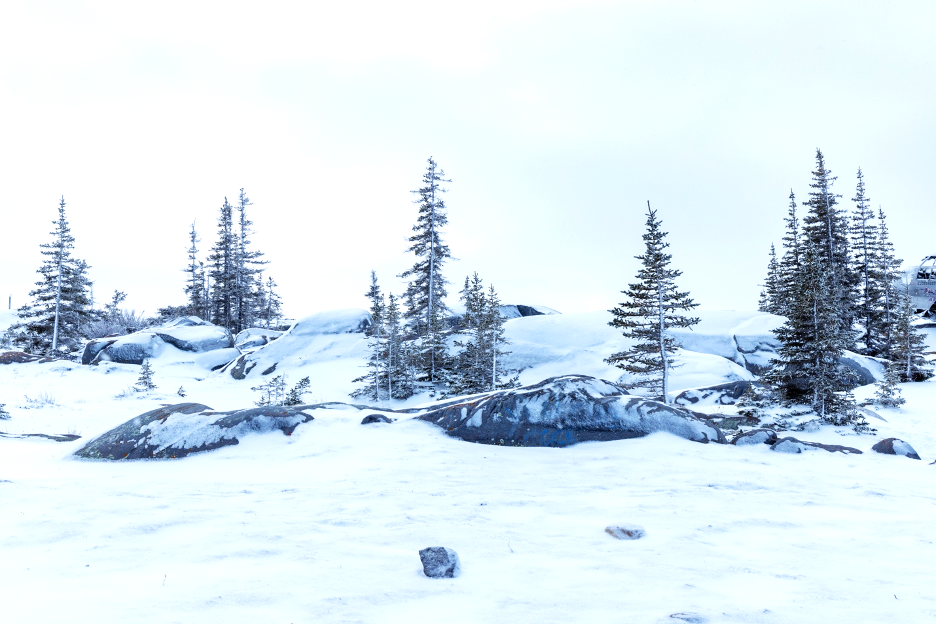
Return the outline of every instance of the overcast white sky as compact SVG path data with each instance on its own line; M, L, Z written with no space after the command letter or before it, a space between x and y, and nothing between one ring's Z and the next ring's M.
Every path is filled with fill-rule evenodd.
M434 156L450 178L448 242L455 258L446 268L453 295L470 271L496 286L503 302L546 305L567 313L610 308L636 273L647 200L660 212L681 281L705 309L754 309L771 242L780 243L788 193L805 200L816 147L822 148L846 201L854 195L856 169L862 166L872 204L886 211L899 255L911 261L935 252L932 185L936 120L936 5L930 2L511 2L464 2L5 2L0 5L0 172L0 293L17 307L26 301L63 194L79 257L89 261L99 303L118 287L137 311L182 303L187 229L196 219L205 252L213 241L218 206L244 187L252 200L256 248L264 252L290 316L343 307L362 307L372 267L386 291L403 292L398 275L414 262L403 250L417 211L412 201L428 156Z

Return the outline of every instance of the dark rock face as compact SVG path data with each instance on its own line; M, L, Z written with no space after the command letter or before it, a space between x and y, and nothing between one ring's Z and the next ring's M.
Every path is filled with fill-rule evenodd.
M763 444L774 445L778 440L777 433L769 429L754 429L739 434L731 440L730 444L739 446Z
M809 450L820 449L830 452L840 452L844 454L863 454L860 450L850 447L838 445L830 445L799 440L793 437L785 437L771 445L770 450L779 452L795 454L802 453Z
M678 405L684 406L688 406L713 397L716 403L720 405L733 405L752 385L751 381L742 380L734 381L707 387L686 390L676 396L673 402Z
M158 326L135 332L126 336L103 338L90 341L85 347L81 360L82 364L96 364L101 361L111 361L119 363L140 364L146 359L156 357L162 352L166 345L170 345L180 350L195 353L202 353L215 350L234 348L233 339L229 331L195 317L181 317Z
M290 436L298 425L313 420L312 416L290 407L271 406L226 412L214 412L206 405L195 403L182 403L166 406L143 414L92 440L74 454L82 458L115 460L134 459L160 459L177 458L230 445L236 445L244 435L279 431Z
M458 555L454 550L443 547L430 547L418 551L423 567L424 574L428 577L433 578L453 578L459 575L460 571L460 561Z
M378 414L372 414L367 416L362 420L361 424L363 425L377 423L392 423L393 421L388 417L384 415Z
M876 443L871 449L878 453L894 455L901 455L912 459L921 460L920 456L916 452L911 445L897 438L885 438Z
M36 362L43 363L55 361L55 358L28 354L23 352L13 351L7 351L9 352L0 353L0 365L23 363L29 363Z
M693 441L727 443L726 438L719 428L706 422L690 411L628 394L624 389L610 382L582 375L570 375L548 379L540 383L511 390L488 393L447 404L418 417L443 428L448 435L472 442L497 445L562 447L585 441L605 441L642 437L655 432L665 431Z

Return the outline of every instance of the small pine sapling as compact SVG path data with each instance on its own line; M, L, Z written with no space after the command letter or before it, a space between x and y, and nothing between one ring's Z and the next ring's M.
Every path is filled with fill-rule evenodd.
M739 416L755 418L759 420L764 417L763 408L769 406L769 400L762 389L751 384L744 392L740 398L735 403L736 412Z
M303 404L303 395L309 393L310 383L310 379L307 375L299 381L288 393L284 402L283 405L288 406L295 406Z
M286 395L286 377L281 375L273 378L268 382L259 386L253 387L250 390L260 392L261 396L260 400L254 403L260 407L273 405L278 406L283 406Z
M134 387L137 392L145 392L157 389L157 387L153 381L153 370L150 364L149 358L145 358L143 362L140 375Z
M10 419L11 417L10 413L5 409L5 404L0 404L0 420Z
M876 385L877 389L874 396L874 403L881 406L898 408L905 403L905 399L901 395L901 391L898 385L901 381L901 364L893 362L886 367L884 376Z
M183 397L183 398L187 396L187 394L185 391L183 386L180 386L180 387L177 392L178 396Z

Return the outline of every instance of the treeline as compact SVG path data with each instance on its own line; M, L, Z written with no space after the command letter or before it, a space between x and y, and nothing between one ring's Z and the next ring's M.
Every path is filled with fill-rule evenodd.
M204 262L197 258L200 239L193 223L189 232L188 260L183 291L188 300L185 304L158 308L156 316L147 317L119 306L127 297L125 292L115 290L110 302L97 309L92 300L93 284L88 275L89 264L73 255L75 242L65 211L65 199L61 199L51 235L53 241L39 245L44 259L38 271L41 277L29 295L30 301L17 310L20 321L2 336L2 345L38 354L58 354L75 350L86 340L112 335L131 333L179 316L194 315L226 328L234 334L252 326L276 327L282 316L282 304L272 277L263 278L262 268L266 263L261 252L253 248L250 237L253 233L246 209L252 204L242 188L235 207L226 198L219 211L216 241Z

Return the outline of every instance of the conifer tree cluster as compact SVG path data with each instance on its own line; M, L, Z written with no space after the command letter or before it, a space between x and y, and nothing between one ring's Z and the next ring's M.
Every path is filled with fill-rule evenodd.
M930 376L922 357L922 338L913 330L909 296L899 288L900 260L895 258L882 209L876 215L870 206L863 172L859 168L851 215L837 202L841 196L832 191L835 178L826 165L824 156L818 148L805 216L797 217L795 196L791 190L782 257L777 259L773 244L759 309L786 317L786 323L775 332L782 345L776 365L766 378L786 402L808 403L825 422L861 426L849 391L857 384L853 373L839 362L846 350L906 363L900 378L905 381Z
M261 267L266 264L262 252L252 248L251 239L253 222L247 217L247 208L253 205L244 190L240 189L237 205L232 205L226 197L219 211L216 242L209 251L206 263L198 260L198 244L201 240L193 222L189 232L188 263L184 271L187 275L184 290L188 300L184 312L206 319L235 333L256 325L274 326L281 315L281 300L275 290L276 284L270 276L264 281Z

